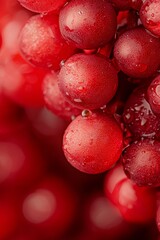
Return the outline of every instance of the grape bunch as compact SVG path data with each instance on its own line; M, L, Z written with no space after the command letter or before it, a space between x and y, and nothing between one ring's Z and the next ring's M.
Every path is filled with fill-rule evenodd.
M9 240L130 240L134 239L160 240L160 96L160 0L7 0L1 2L0 17L0 194L0 240Z

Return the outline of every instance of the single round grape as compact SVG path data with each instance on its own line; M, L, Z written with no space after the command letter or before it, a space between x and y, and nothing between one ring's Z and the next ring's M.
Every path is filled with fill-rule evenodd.
M159 135L160 123L159 119L153 112L148 101L147 102L146 90L147 90L146 86L141 86L137 88L136 88L133 92L129 97L124 108L123 116L123 120L125 124L136 138L145 137L154 137Z
M121 213L124 219L128 222L140 224L146 224L153 221L156 211L156 202L155 191L152 189L144 187L139 187L128 179L126 178L127 179L120 180L117 184L112 194L112 198L111 200L119 210Z
M43 87L44 99L46 107L51 111L57 115L65 119L66 120L71 121L72 118L80 114L81 112L81 110L74 107L74 106L67 102L65 98L61 92L58 85L58 74L53 72L46 75L43 83Z
M103 106L111 100L115 93L117 89L118 82L117 73L116 71L109 61L97 55L75 54L66 61L62 67L59 74L59 85L60 89L68 101L74 105L82 109L88 108L89 109L95 109Z
M160 156L160 142L155 140L152 140L146 139L144 140L140 140L133 143L127 148L126 149L123 155L123 162L124 170L127 176L139 186L151 186L155 187L160 185L160 160L159 162Z
M153 79L153 80L149 86L147 91L148 101L152 109L155 114L160 114L160 75L157 76L157 77Z
M116 14L114 9L110 3L106 0L101 1L97 0L71 0L68 4L67 3L60 12L60 16L59 20L61 33L64 38L69 41L76 45L76 47L84 49L93 49L104 45L108 42L113 38L116 31Z
M60 8L68 1L66 0L33 0L35 1L31 0L18 0L22 6L31 11L39 13L45 13L45 14L52 11L59 10L59 8Z
M122 132L120 128L115 119L108 115L104 115L93 113L89 111L85 111L82 115L78 116L75 120L72 121L66 130L63 139L63 147L64 153L69 163L80 171L92 174L100 173L105 171L112 167L119 158L122 151L123 142Z
M147 29L152 33L158 36L160 36L160 13L159 15L160 9L160 1L158 0L145 0L140 10L140 18L142 22L142 23L146 29Z
M144 28L140 27L139 28L135 28L124 32L119 38L115 44L114 51L114 56L119 67L123 72L129 76L137 78L145 78L151 76L158 68L160 62L160 58L158 53L160 48L160 40L149 34Z
M62 37L59 30L58 17L57 15L53 15L41 17L39 14L30 18L23 28L20 35L19 44L20 51L25 60L34 65L37 66L49 68L56 70L60 69L60 62L66 59L71 56L75 52L75 48L70 46Z

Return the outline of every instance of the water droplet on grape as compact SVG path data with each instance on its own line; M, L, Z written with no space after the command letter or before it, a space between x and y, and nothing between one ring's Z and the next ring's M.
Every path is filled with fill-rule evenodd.
M83 110L81 115L83 116L81 117L86 117L84 118L91 116L92 112L90 110L86 109L84 110Z
M74 100L74 102L81 103L83 101L80 99L76 98L72 100Z

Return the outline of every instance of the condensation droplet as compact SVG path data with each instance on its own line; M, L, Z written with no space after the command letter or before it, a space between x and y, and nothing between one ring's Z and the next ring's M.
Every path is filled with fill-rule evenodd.
M81 115L83 116L81 117L86 117L84 118L91 116L92 112L90 110L86 109L84 110L83 110Z
M106 105L103 106L99 108L101 109L102 110L106 109Z
M60 63L60 67L64 66L65 62L65 60L62 60Z
M81 103L83 101L80 99L76 98L72 100L74 100L74 102Z

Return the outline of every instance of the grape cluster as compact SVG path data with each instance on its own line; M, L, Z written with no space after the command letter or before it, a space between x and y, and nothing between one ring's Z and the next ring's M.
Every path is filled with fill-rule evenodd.
M107 240L122 240L135 239L158 240L160 236L160 120L160 4L160 0L27 0L7 0L2 2L0 12L0 147L0 240Z

